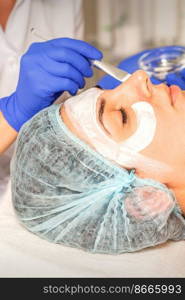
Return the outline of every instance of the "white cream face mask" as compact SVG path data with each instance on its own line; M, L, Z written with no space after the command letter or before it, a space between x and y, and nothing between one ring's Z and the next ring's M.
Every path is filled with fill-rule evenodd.
M135 103L131 106L135 113L137 121L137 128L134 134L124 141L120 143L117 142L108 137L97 121L96 106L98 98L103 91L97 88L92 88L72 98L70 98L64 103L65 111L75 127L90 143L101 155L113 161L122 166L129 168L136 168L144 165L145 169L154 165L154 163L158 170L165 166L161 162L155 161L140 154L139 153L151 143L154 137L156 129L156 117L152 106L148 102L143 101Z

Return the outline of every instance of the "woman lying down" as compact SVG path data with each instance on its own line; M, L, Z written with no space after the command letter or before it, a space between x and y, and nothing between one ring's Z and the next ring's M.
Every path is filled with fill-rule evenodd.
M135 251L162 243L168 240L185 240L185 142L184 138L185 128L185 94L176 85L169 88L165 84L156 85L152 84L144 71L138 70L129 79L113 90L102 90L95 87L65 101L63 105L56 104L39 113L23 126L18 139L14 156L11 167L13 202L18 218L27 229L45 239L49 241L83 249L96 253L104 253L115 254Z

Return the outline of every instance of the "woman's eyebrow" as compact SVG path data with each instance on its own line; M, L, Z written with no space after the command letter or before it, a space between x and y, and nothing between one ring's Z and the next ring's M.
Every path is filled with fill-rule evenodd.
M112 134L106 129L106 127L104 125L103 121L103 117L105 105L105 101L104 98L101 102L99 112L98 111L99 120L102 126L106 132L110 135Z

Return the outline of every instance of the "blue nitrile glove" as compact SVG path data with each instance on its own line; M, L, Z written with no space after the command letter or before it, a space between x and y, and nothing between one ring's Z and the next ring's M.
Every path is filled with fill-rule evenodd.
M58 38L45 42L37 43L33 43L28 50L22 57L20 65L20 71L18 83L16 90L13 94L8 97L0 99L0 110L9 124L17 131L19 131L20 127L35 114L53 103L64 91L68 91L71 95L75 95L78 90L84 87L85 83L84 77L91 77L93 73L90 60L94 58L98 60L102 58L102 53L91 45L83 41L67 38Z
M120 62L118 65L119 68L124 70L132 74L134 72L139 69L138 61L141 56L145 53L149 51L155 51L158 49L163 48L167 52L177 46L165 46L167 47L162 47L150 49L145 50L129 57ZM184 69L178 74L176 74L172 73L166 76L165 82L169 85L173 84L177 85L183 89L185 89L185 69ZM99 86L104 89L112 89L119 85L120 83L121 82L108 75L106 75L100 79L97 84ZM151 79L152 83L157 84L163 82L153 77L149 78ZM185 47L178 46L184 49L185 49Z

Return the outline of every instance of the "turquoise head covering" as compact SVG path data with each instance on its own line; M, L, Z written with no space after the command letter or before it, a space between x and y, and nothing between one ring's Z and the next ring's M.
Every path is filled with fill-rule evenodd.
M183 217L172 193L167 187L155 181L147 179L141 179L135 175L133 170L127 171L104 158L71 133L62 120L59 114L60 105L56 104L39 113L24 125L19 134L13 159L11 163L12 193L13 204L17 215L21 223L30 231L49 241L83 249L95 253L102 253L115 254L134 251L161 243L169 239L179 240L185 238L185 223ZM159 201L167 198L168 204L162 211L155 212L151 209L153 201Z

